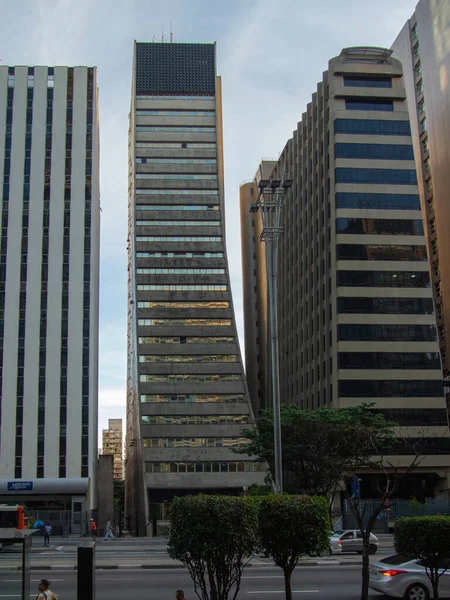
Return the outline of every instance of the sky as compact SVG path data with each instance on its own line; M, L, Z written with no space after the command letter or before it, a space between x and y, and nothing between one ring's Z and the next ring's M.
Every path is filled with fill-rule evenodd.
M261 158L277 158L296 126L330 59L347 46L390 46L415 8L415 0L259 0L81 0L3 0L0 27L0 62L7 65L85 65L98 67L100 107L101 231L99 430L106 428L108 418L125 418L126 390L127 224L127 137L130 102L133 41L168 41L171 30L175 42L217 42L217 73L222 76L225 171L225 196L227 243L231 282L241 347L244 343L243 329L239 211L239 184L253 178Z

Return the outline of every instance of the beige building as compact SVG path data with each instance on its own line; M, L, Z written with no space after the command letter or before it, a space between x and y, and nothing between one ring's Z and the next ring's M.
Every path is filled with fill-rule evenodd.
M266 362L267 328L264 244L260 242L261 214L249 211L258 193L257 184L260 179L291 179L295 182L286 195L282 211L283 234L281 238L277 273L281 401L310 409L327 406L344 407L369 402L386 417L397 421L411 441L422 438L428 447L420 468L410 477L408 496L425 497L448 490L449 444L440 359L428 262L401 63L386 49L366 47L344 49L338 57L332 59L313 97L275 166L264 160L253 182L240 187L243 245L245 342L249 389L255 409L270 405L270 387ZM404 445L397 447L394 460L400 465L411 463L411 452ZM366 497L376 493L376 477L364 476L361 491Z
M121 480L124 478L123 460L123 444L122 419L108 419L108 429L103 430L102 435L102 455L113 455L114 459L113 463L114 473L114 479Z
M421 203L426 225L426 232L431 268L432 287L435 303L440 348L445 376L449 374L450 324L450 222L450 78L450 2L440 0L420 0L414 13L404 26L393 45L394 56L402 61L416 165Z

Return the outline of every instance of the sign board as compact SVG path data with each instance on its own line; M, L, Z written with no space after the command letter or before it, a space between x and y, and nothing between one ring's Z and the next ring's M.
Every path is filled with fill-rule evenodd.
M32 491L33 489L33 482L31 481L17 482L12 481L14 482L8 482L7 485L7 490L10 491L17 492L28 491Z

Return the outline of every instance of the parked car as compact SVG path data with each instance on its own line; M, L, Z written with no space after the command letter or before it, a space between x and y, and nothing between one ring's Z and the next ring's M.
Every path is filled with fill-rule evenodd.
M394 598L401 598L405 600L427 600L433 596L431 584L424 567L419 560L410 560L406 559L400 555L393 555L377 562L370 563L370 572L369 587L373 590ZM445 571L449 563L449 559L442 562L443 571L439 583L439 594L441 598L446 598L450 597L450 571Z
M333 533L330 537L330 549L328 555L349 552L362 553L363 549L362 533L358 530L341 530ZM370 533L370 543L369 550L370 554L374 554L377 552L379 544L378 538L372 533Z

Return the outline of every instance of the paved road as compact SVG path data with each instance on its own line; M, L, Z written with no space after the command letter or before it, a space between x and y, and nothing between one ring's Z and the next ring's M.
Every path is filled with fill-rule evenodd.
M140 571L99 571L96 575L96 600L174 600L175 589L183 588L188 600L197 600L189 575L185 570L179 569L170 571L164 570ZM360 600L360 572L357 567L325 567L298 568L293 575L293 594L295 599L308 600ZM239 600L258 600L262 597L266 600L284 600L284 583L281 570L268 566L247 569L244 574L241 589L238 596ZM61 600L76 600L76 574L72 571L54 572L32 573L32 598L36 597L35 591L39 578L45 577L52 581L52 590L60 595ZM1 572L0 577L0 599L4 598L13 599L19 597L17 572ZM375 600L385 597L375 593L370 598Z

